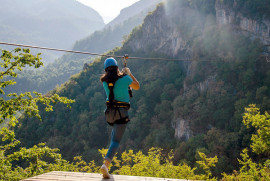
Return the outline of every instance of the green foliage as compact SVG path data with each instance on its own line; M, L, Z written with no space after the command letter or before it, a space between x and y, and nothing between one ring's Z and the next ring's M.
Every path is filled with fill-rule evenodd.
M187 0L189 4L190 7L194 9L197 9L202 12L206 14L214 14L215 16L215 6L216 0Z
M263 165L254 163L251 159L248 154L248 149L244 149L242 153L241 154L242 160L239 159L240 166L241 164L242 166L239 172L235 171L234 172L232 175L229 175L224 173L223 176L222 180L226 181L229 180L229 181L234 180L258 180L267 181L270 175L270 172L268 164Z
M5 76L17 77L17 73L14 72L15 69L17 69L22 72L22 68L26 66L27 65L31 67L31 66L35 66L33 67L38 68L44 64L39 60L41 60L40 56L41 54L36 55L38 56L34 56L31 54L29 49L25 49L17 48L13 52L18 54L17 55L13 55L12 52L5 50L1 50L1 57L2 61L0 64L1 67L4 68L4 71L1 71L0 76L1 80ZM5 86L11 84L3 84L4 82L2 84ZM9 82L7 82L7 83L11 83Z
M269 14L270 2L269 0L218 0L222 3L223 3L229 7L234 9L234 11L242 13L244 16L261 20L265 18L269 18L270 12Z
M26 92L26 93L18 95L15 93L11 93L6 96L10 98L7 100L2 99L4 98L0 98L1 107L0 108L0 123L4 122L5 119L10 119L10 124L13 128L17 122L17 118L15 116L18 111L24 110L26 114L40 118L39 113L38 106L37 102L45 105L45 111L52 111L52 103L54 104L58 102L62 102L66 104L70 108L70 103L75 102L64 97L60 97L59 95L55 94L48 97L34 91L34 96L32 96L30 92ZM3 88L10 85L17 84L12 80L4 80L4 78L8 77L16 77L17 75L16 70L21 71L26 65L31 66L35 66L33 67L38 68L43 64L40 60L40 54L34 56L31 54L29 49L22 49L18 48L14 50L15 56L10 52L6 50L2 50L0 66L5 69L0 72L0 79L3 80L0 84L0 90L1 94L5 94Z
M9 100L2 100L1 108L2 122L9 117L9 128L3 127L0 132L1 137L0 152L1 157L0 164L0 179L7 180L17 180L54 170L76 171L87 172L98 172L99 168L94 160L88 163L83 160L81 156L75 157L73 162L71 163L62 158L57 149L52 149L48 147L43 143L27 148L19 146L20 142L16 139L12 128L19 122L14 115L19 111L23 111L30 116L41 117L39 110L41 104L45 111L53 111L52 103L65 103L68 107L73 101L52 92L46 96L35 92L35 97L28 93L18 95L12 94ZM145 176L175 178L216 180L213 174L217 163L217 155L211 158L207 158L205 153L210 150L214 153L226 152L239 140L235 137L235 133L227 133L223 130L213 128L204 135L198 135L187 142L187 146L190 148L188 158L193 156L199 158L197 167L192 168L186 163L173 164L175 154L171 151L165 151L159 148L150 148L146 156L141 150L136 153L133 150L125 151L121 154L121 160L116 157L113 159L114 164L110 168L114 174L123 174ZM164 75L159 75L160 80L152 84L161 84L166 78L167 83L156 98L160 102L154 108L156 117L151 119L152 123L151 128L166 136L160 137L157 135L147 136L149 140L156 139L153 143L158 144L168 137L169 131L160 132L160 128L166 128L170 125L162 120L170 117L172 107L169 106L172 103L176 87L172 83L171 77L181 77L182 73L176 74L170 71L174 69L177 64L173 63L168 63L163 66L166 70ZM261 154L269 154L269 114L260 115L258 109L253 105L251 105L243 117L243 122L248 128L250 124L256 129L257 133L252 135L252 148L254 153ZM250 179L255 180L266 180L269 176L269 159L259 163L254 163L248 154L248 150L244 149L239 162L242 165L239 172L236 171L231 175L223 173L223 180L233 180L237 179L242 180ZM2 80L8 76L16 76L15 69L19 70L27 64L38 67L40 63L40 59L30 54L29 50L24 50L24 53L20 53L21 49L16 49L17 55L13 55L11 52L3 51L2 59L6 69L1 72L2 76ZM89 72L83 71L79 75L73 76L70 82L72 85L71 97L74 97L81 102L88 104L90 109L92 109L92 119L98 116L99 112L95 108L103 109L101 103L97 104L92 103L102 101L102 95L94 91L97 88L92 89L88 87L86 93L92 95L90 103L84 101L84 98L77 94L88 80L83 78ZM84 134L83 136L75 138L81 142L91 139L99 140L95 132L99 131L99 125L94 122L88 123L88 116L87 112L81 112L79 122L81 126L75 129ZM267 94L267 88L261 87L256 90L256 99L260 99ZM138 114L134 117L139 121L143 116L147 118L149 115L144 114L143 110L138 109ZM94 72L96 66L99 66L99 60L90 67ZM151 73L144 82L146 82L155 78ZM98 151L104 156L108 150L103 149ZM140 100L140 104L151 101L151 99ZM87 125L93 132L85 136L88 130ZM57 104L59 110L63 113L63 109ZM58 90L60 92L67 90L63 88ZM3 81L3 85L10 85ZM77 109L84 109L83 105ZM60 129L62 124L60 121L60 126L56 129ZM176 101L174 105L180 105ZM135 104L135 108L141 107ZM164 142L169 143L169 139ZM168 107L163 110L162 107ZM42 129L41 126L36 129ZM152 71L159 67L155 67ZM182 144L182 148L186 147ZM61 115L59 118L66 115ZM131 132L130 135L135 134Z
M174 165L172 161L174 159L174 155L171 150L168 154L164 154L162 149L158 148L152 148L148 150L147 156L140 151L136 153L132 150L126 151L121 154L120 161L116 156L113 161L114 165L109 168L114 170L113 174L129 175L172 178L189 179L212 180L216 180L218 178L212 177L213 171L212 169L216 166L218 160L217 156L211 158L207 158L205 153L199 151L197 152L199 160L195 162L199 165L196 167L192 168L186 164L182 164ZM263 163L254 163L248 154L248 149L244 149L240 155L242 159L238 159L239 163L241 166L239 172L235 171L230 175L225 173L221 174L224 176L220 179L222 180L268 180L270 175L269 160L267 160ZM258 108L255 107L255 105L250 105L250 107L246 109L247 113L243 117L243 122L248 128L250 123L251 124L258 129L256 132L260 134L253 134L252 137L256 135L258 137L265 138L266 144L261 148L265 148L269 149L270 145L266 143L269 140L267 136L259 130L267 130L269 126L268 121L264 118L268 118L269 114L264 115L260 115ZM261 145L261 140L256 139L252 139L253 143L251 146L254 153L261 153L254 149L254 145ZM104 157L107 151L108 150L102 149L104 150L99 150ZM200 170L200 168L205 172L197 175L196 170ZM221 135L214 135L218 137ZM258 126L258 123L262 125Z
M243 117L243 123L245 124L248 129L250 125L256 129L257 133L252 135L251 140L252 142L251 147L254 153L259 154L264 154L269 155L270 151L270 115L266 112L265 111L265 115L261 115L259 111L259 108L256 108L255 105L250 105L250 107L246 108L246 112Z
M46 146L45 147L45 143L41 143L30 148L26 148L22 147L17 151L7 154L7 150L0 149L1 158L0 163L0 180L19 180L41 174L52 171L69 171L78 172L99 173L99 166L96 166L94 161L87 163L80 158L82 157L74 157L74 162L70 163L62 158L61 154L58 153L59 149L52 149Z
M136 152L140 150L145 153L152 147L159 147L175 150L174 163L186 163L193 168L196 164L197 151L203 152L211 157L218 156L219 161L213 169L212 176L220 178L222 172L229 174L234 170L238 170L239 164L237 159L242 149L249 146L253 128L246 129L241 120L245 109L249 104L254 103L263 111L270 111L269 68L270 64L259 58L262 48L261 43L242 34L227 26L217 27L215 19L212 15L206 16L202 13L189 11L179 18L179 14L187 11L180 1L173 1L168 12L172 19L172 27L181 33L181 37L186 44L188 51L179 51L176 56L181 57L192 52L192 57L199 61L185 62L174 62L160 61L132 60L128 61L128 65L141 84L141 89L134 92L134 97L131 101L130 115L131 119L121 145L119 152L130 149ZM50 147L59 147L64 158L72 162L73 154L80 155L87 162L94 159L100 164L102 159L97 160L98 156L98 149L108 146L111 128L107 128L103 113L105 106L105 93L98 77L103 73L103 65L104 57L87 66L77 75L60 87L50 92L59 94L76 100L70 111L60 104L56 106L56 112L50 112L40 111L41 116L45 118L42 123L34 118L22 118L20 126L16 128L16 134L25 146L30 147L41 142L47 142ZM145 21L149 23L144 24L133 32L122 47L112 50L109 54L122 55L126 53L130 55L141 57L164 57L167 45L160 41L160 34L153 33L159 30L159 26L154 26L149 22L154 22L156 13L162 16L163 11L158 11L151 14ZM176 127L173 123L178 120L185 120L189 125L184 129L190 131L185 138L178 140L174 137ZM147 48L135 49L136 45ZM260 159L252 154L251 159ZM149 34L149 41L144 40ZM161 49L163 53L154 51ZM266 155L262 155L261 159L265 159ZM166 33L162 28L161 33Z
M243 117L243 122L248 129L250 124L257 130L256 134L252 134L252 139L251 137L252 142L251 147L253 152L257 154L265 154L269 155L270 144L269 143L269 115L266 111L265 115L261 115L258 108L254 105L251 104L247 109L246 107L246 112ZM240 155L242 159L238 159L239 163L241 167L239 172L234 171L233 175L223 174L223 180L269 180L270 176L270 172L269 163L270 163L269 156L266 160L261 158L258 163L253 161L248 154L248 150L249 149L245 148Z
M56 87L60 87L64 83L73 75L88 67L90 63L94 60L94 56L85 55L81 54L77 54L67 53L60 58L56 59L55 57L52 63L46 65L44 68L38 70L38 71L29 69L22 71L15 79L18 83L11 88L7 88L5 91L8 93L18 93L18 94L23 92L34 91L42 93L46 93ZM103 53L109 51L118 46L121 46L123 41L123 36L127 35L131 32L133 28L141 24L147 12L143 12L136 16L130 18L119 24L113 26L109 26L101 30L95 32L83 39L76 38L76 42L71 40L69 36L68 40L73 43L75 42L73 49L79 51L92 52ZM52 47L66 47L67 43L66 34L64 39L60 41L54 38L50 38L53 40L57 40L58 41L53 43ZM83 18L91 19L94 17L89 15ZM73 31L72 36L80 36ZM49 63L47 58L43 58L45 63ZM93 26L93 23L90 23L84 26ZM87 27L87 35L90 33ZM82 14L80 13L77 15L82 16ZM72 14L75 12L68 12ZM81 22L73 21L79 23Z
M135 154L133 150L129 150L122 153L120 159L116 158L115 157L113 161L114 165L114 169L113 173L123 175L143 176L154 177L169 178L192 179L200 180L203 179L208 179L211 177L211 173L209 171L210 167L214 167L217 161L217 157L211 158L207 158L205 154L199 152L200 157L201 161L198 161L199 166L202 167L206 174L196 174L195 171L198 168L192 168L185 163L176 165L173 164L174 155L172 149L168 154L164 154L163 149L157 148L149 148L147 155L143 154L140 150ZM101 154L108 150L100 150Z
M218 162L218 160L217 156L216 156L212 158L207 158L205 154L201 152L198 152L199 155L201 159L201 161L196 161L205 172L206 175L205 176L203 179L209 179L212 175L210 168L213 167L215 167L217 162Z
M19 148L21 149L10 154L6 154L1 148L1 155L5 155L1 159L1 163L0 172L1 174L0 179L7 180L17 180L29 177L35 175L53 170L59 170L64 164L67 170L67 166L72 167L66 161L62 159L60 154L56 153L58 149L53 149L46 147L43 143L27 149L25 148ZM54 160L48 162L47 159ZM19 165L28 165L26 166L17 166Z
M62 159L60 154L56 153L59 149L52 149L47 147L42 143L38 145L35 145L31 148L18 147L20 143L15 137L13 129L19 121L15 115L19 112L23 112L30 116L34 116L41 119L39 112L40 106L43 105L45 111L53 111L53 107L52 104L63 103L69 107L74 101L65 97L61 97L57 94L49 95L45 96L39 93L35 92L33 97L30 92L18 95L15 93L8 94L9 99L7 101L0 97L0 124L7 120L9 121L8 127L3 127L0 131L0 136L1 140L0 145L0 180L17 180L55 169L71 169L73 165ZM17 48L12 52L2 49L0 66L2 67L0 74L1 83L0 84L0 90L1 94L5 93L3 89L8 86L17 83L13 80L7 80L5 78L16 77L18 71L22 71L23 68L27 66L38 68L43 64L41 61L40 54L36 55L37 56L32 55L29 49L23 49Z

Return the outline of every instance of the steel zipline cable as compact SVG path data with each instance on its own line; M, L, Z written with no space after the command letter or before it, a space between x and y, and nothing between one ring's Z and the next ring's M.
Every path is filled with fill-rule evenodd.
M124 58L124 56L109 55L96 53L86 52L71 50L60 49L54 48L42 47L30 45L19 44L3 42L0 42L1 45L17 46L22 47L31 48L47 50L56 51L72 53L83 54L98 56L110 57L119 58ZM175 61L193 61L195 60L187 59L176 59L160 58L156 58L138 57L128 57L128 59L134 59L151 60L158 60Z

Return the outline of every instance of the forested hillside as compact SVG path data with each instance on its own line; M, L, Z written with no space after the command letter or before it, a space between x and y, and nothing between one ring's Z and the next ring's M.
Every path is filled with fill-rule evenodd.
M71 48L76 40L86 37L96 30L103 28L105 24L104 23L101 16L93 9L82 4L75 0L23 0L25 1L17 0L0 0L1 7L0 18L0 41L23 44L27 44L48 47L60 48L64 49ZM44 55L42 55L45 64L53 61L62 54L58 52L46 51L42 51ZM10 47L4 47L10 49Z
M142 2L133 5L122 11L128 11L132 10L132 16L128 15L128 19L126 13L123 13L118 16L112 25L108 25L100 31L96 31L90 35L80 40L76 41L74 45L73 50L98 53L103 53L112 49L116 47L121 46L125 36L126 36L131 32L133 28L141 24L142 24L144 18L148 12L153 10L156 8L156 4L160 0L147 0L147 3L142 7ZM68 53L63 55L63 56L47 66L42 70L37 71L29 70L24 70L15 80L19 83L12 87L5 90L7 92L14 92L15 89L17 93L28 91L37 91L43 93L45 93L53 89L58 85L60 85L69 79L71 75L78 73L83 67L86 62L90 62L93 58L87 55L73 54ZM61 41L66 43L66 40ZM91 33L89 30L89 34Z
M219 16L216 12L220 10L216 2L232 9L236 6L226 2L211 0L209 2L193 0L168 0L145 18L143 25L134 29L122 46L107 53L118 55L129 54L130 56L147 57L187 58L191 61L169 61L129 60L128 65L141 84L141 89L135 92L131 102L132 107L130 112L131 120L121 144L119 152L129 149L146 151L153 146L163 148L165 153L174 150L174 163L176 164L184 162L192 166L196 165L197 151L203 152L210 157L217 155L219 160L213 173L219 177L222 172L231 173L233 169L239 168L238 158L242 149L250 146L250 136L255 130L251 128L247 129L242 122L242 116L245 108L250 104L255 104L260 108L261 112L270 111L270 65L260 54L265 51L264 42L268 41L270 37L262 37L258 34L241 29L239 21L220 24L217 20ZM42 122L33 118L23 117L16 131L18 137L27 147L44 141L51 147L59 147L64 158L70 160L75 156L80 155L86 160L98 160L98 150L108 146L110 128L104 120L105 93L99 79L103 71L103 63L106 58L97 58L94 62L87 65L80 73L73 76L65 84L50 92L60 94L76 101L70 110L61 105L56 105L54 113L40 112L43 118ZM249 6L242 6L242 10L235 13L235 17L245 17ZM255 160L264 160L270 157L264 154L252 155ZM263 11L258 17L264 17L264 21L269 22L269 15ZM260 1L252 1L254 7L261 8ZM241 2L245 5L244 1L236 0L236 4ZM269 7L268 1L263 2Z

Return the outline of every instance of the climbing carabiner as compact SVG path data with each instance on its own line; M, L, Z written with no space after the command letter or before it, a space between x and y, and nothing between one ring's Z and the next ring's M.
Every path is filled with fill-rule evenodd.
M129 54L125 54L123 57L123 61L124 67L127 67L127 60L129 56L127 55Z

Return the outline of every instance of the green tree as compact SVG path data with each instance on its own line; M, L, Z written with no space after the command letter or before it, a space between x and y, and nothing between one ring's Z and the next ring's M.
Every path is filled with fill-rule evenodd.
M259 108L256 108L256 106L252 104L250 107L246 108L246 112L243 117L243 122L246 126L248 129L250 126L251 125L255 128L257 132L255 132L257 133L252 135L251 140L252 142L251 147L254 153L259 154L264 154L269 155L270 153L270 116L266 111L264 115L261 115L259 111Z
M204 170L205 174L196 174L195 171L197 167L192 168L185 163L176 165L174 165L172 161L174 157L172 149L168 154L164 154L164 150L160 148L153 148L148 149L148 154L143 154L140 150L136 153L132 150L126 151L121 154L121 158L119 160L116 156L113 161L115 166L113 173L116 174L126 175L158 177L167 178L194 179L198 180L199 179L210 179L211 175L210 168L214 166L217 161L217 157L211 158L207 158L204 153L198 152L200 161L197 161L198 165ZM104 156L107 151L106 149L103 149L98 151ZM114 169L111 166L110 169Z
M18 118L15 116L20 112L30 116L34 116L40 119L39 110L41 107L48 111L53 111L53 104L60 103L64 103L69 107L74 101L65 97L61 97L57 94L47 95L46 96L36 92L35 91L33 96L30 92L28 92L18 95L15 93L11 93L6 96L5 100L3 96L0 99L0 124L8 121L8 126L4 127L0 130L0 180L17 180L47 171L53 168L63 169L62 165L71 166L67 161L61 159L61 154L55 153L59 150L46 147L43 143L28 149L19 147L20 141L16 139L13 129L18 122ZM23 49L17 48L13 51L2 50L0 66L2 67L0 74L0 94L3 95L5 94L4 88L16 84L16 82L10 77L16 77L18 72L22 70L26 66L38 68L44 64L41 61L40 54L32 55L29 49ZM45 162L49 158L54 161Z
M222 180L269 180L270 176L270 170L269 166L270 162L269 158L270 144L270 116L266 111L264 115L261 115L258 108L252 103L248 108L245 108L246 112L243 117L243 121L244 125L248 128L252 125L256 129L256 133L252 135L251 140L252 142L251 147L253 152L257 154L263 154L267 156L264 158L261 156L258 163L254 162L250 157L248 153L248 148L243 149L240 155L242 159L238 159L239 163L241 166L239 172L235 171L232 175L228 175L224 173Z

